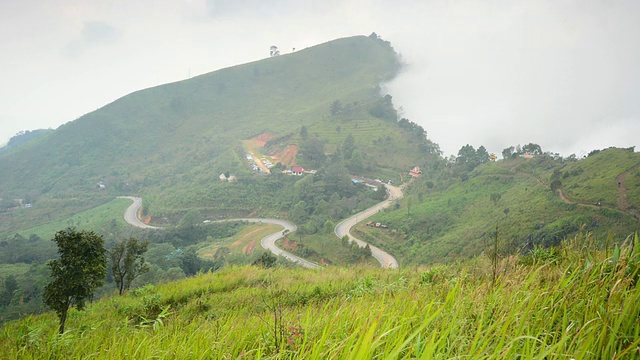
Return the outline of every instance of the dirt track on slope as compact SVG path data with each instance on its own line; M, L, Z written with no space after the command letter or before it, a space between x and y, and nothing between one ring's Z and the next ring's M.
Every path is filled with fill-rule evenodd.
M630 173L640 167L640 163L639 163L624 172L620 174L615 178L616 184L618 188L618 209L632 214L636 219L640 218L640 215L637 209L632 208L632 205L629 203L625 183L627 178Z

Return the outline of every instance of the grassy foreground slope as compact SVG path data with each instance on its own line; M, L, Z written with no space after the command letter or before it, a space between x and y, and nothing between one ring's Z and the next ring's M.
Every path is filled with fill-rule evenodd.
M168 284L141 288L121 297L106 298L91 305L83 312L72 311L67 321L67 333L57 335L57 318L51 313L27 318L5 324L0 330L0 357L28 359L115 358L283 358L327 359L408 358L459 358L596 359L605 358L630 359L640 357L640 293L638 287L640 260L638 239L607 251L595 251L590 236L580 235L558 247L539 251L528 257L510 257L493 266L487 257L478 257L460 264L394 271L364 268L331 268L320 271L282 268L260 269L252 267L232 268Z

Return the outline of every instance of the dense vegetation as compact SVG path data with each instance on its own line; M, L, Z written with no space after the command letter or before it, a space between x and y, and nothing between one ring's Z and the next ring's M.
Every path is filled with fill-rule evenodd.
M51 129L39 129L31 131L29 130L21 131L14 136L9 139L8 143L4 146L0 147L0 152L12 150L22 145L26 144L35 140L45 135L52 133L54 131Z
M508 358L553 359L557 358L594 359L607 358L628 359L640 357L640 323L636 320L640 309L640 259L638 238L628 240L622 247L594 250L594 240L588 233L549 249L538 248L528 256L515 256L493 263L490 257L482 256L453 265L392 271L368 268L331 268L320 271L280 268L235 267L169 284L139 288L122 297L115 296L90 304L85 312L70 311L66 333L57 336L57 320L52 313L23 319L0 328L0 356L6 358L38 359L99 358L293 358L318 359L367 358Z
M375 216L372 221L388 224L389 230L359 226L356 231L363 239L387 249L404 264L419 264L450 261L476 255L483 251L497 231L502 254L520 252L525 253L537 246L555 246L564 239L584 230L591 231L603 240L610 233L619 238L638 230L638 203L618 203L621 189L635 197L639 189L632 181L639 177L640 155L631 149L607 149L580 160L570 157L565 159L549 153L537 155L531 158L509 155L507 159L495 162L486 161L473 161L474 157L463 153L470 148L466 146L461 149L461 155L445 164L441 171L428 171L409 185L403 202L393 209ZM626 182L618 185L616 178L627 173ZM461 157L472 160L463 161Z

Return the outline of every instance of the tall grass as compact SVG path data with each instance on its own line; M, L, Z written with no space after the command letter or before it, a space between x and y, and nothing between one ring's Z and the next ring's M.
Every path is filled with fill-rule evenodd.
M86 312L72 312L68 322L69 332L56 336L56 319L51 313L7 324L0 331L0 357L30 359L118 358L203 359L215 358L290 359L395 359L399 358L544 359L632 359L640 356L640 298L638 287L640 260L638 236L631 238L622 246L600 251L593 248L590 236L580 235L555 250L554 261L548 261L538 252L531 255L537 259L513 257L502 260L500 276L492 286L493 271L490 260L483 256L462 263L426 269L408 269L396 271L362 268L329 268L322 272L279 268L266 271L250 267L237 267L165 285L145 288L95 303Z

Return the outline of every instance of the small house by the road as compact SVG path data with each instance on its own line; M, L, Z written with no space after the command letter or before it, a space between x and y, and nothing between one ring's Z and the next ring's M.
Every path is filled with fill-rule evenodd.
M294 175L300 176L304 174L305 170L303 167L299 166L296 166L291 169L291 173Z
M418 177L422 175L422 170L421 172L420 166L416 166L410 170L409 173L410 175L414 177Z

